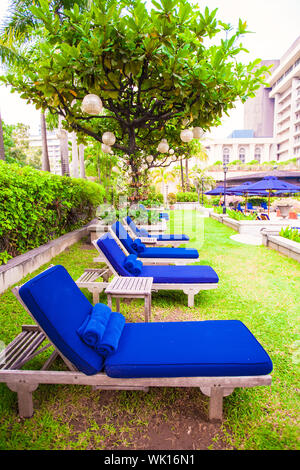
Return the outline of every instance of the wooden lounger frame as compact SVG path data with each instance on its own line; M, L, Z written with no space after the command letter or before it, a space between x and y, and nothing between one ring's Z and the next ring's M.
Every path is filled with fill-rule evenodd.
M218 287L218 283L198 283L192 284L185 283L187 284L181 283L153 283L152 288L153 291L166 290L179 290L184 292L188 297L188 307L194 307L194 296L202 290L207 290L214 289ZM98 245L96 239L92 242L95 247L101 256L101 260L105 262L111 271L114 275L119 276L119 274L114 268L108 259L100 249Z
M2 360L0 366L0 382L6 383L8 387L18 395L18 407L20 416L25 418L33 416L33 393L37 388L39 384L54 384L87 385L91 386L96 390L101 389L108 390L137 390L148 391L149 387L199 387L202 393L210 397L209 404L209 421L222 421L223 398L233 392L234 388L271 385L271 376L213 377L131 378L127 379L121 378L110 378L104 373L100 373L90 376L78 371L63 355L54 345L55 350L46 361L41 370L20 370L29 360L52 345L50 339L48 344L40 349L38 349L47 336L39 326L24 326L22 332L1 352ZM69 371L52 371L47 370L57 356L61 356ZM13 293L31 316L30 312L25 305L19 295L19 286L13 288Z

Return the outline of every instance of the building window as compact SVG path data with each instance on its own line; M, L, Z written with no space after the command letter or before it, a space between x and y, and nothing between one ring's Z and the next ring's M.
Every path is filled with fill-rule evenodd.
M245 163L246 158L245 155L245 148L241 147L239 150L239 160L242 162L240 163Z
M228 164L230 160L230 152L229 148L224 148L223 151L223 163Z
M254 159L258 161L258 163L261 163L261 149L260 147L256 147L255 150L255 152Z

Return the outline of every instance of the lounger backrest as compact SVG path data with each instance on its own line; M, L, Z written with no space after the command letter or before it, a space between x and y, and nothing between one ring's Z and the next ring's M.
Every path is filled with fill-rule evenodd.
M19 294L22 300L33 317L40 326L50 340L61 353L66 358L80 371L88 375L92 375L103 369L103 358L89 347L83 343L77 333L78 329L92 310L92 305L80 290L67 271L63 266L58 265L50 268L35 277L23 285L19 290Z
M112 224L111 228L123 245L129 254L136 254L136 252L132 247L133 240L132 239L122 224L118 221L117 221L113 224Z
M135 234L135 235L139 235L140 230L138 228L134 222L129 215L128 217L127 215L126 219L125 219L127 223L132 230Z
M97 240L97 244L100 250L108 260L111 264L115 271L121 276L131 276L131 274L125 269L124 264L126 256L118 245L116 241L115 241L110 233L106 233Z

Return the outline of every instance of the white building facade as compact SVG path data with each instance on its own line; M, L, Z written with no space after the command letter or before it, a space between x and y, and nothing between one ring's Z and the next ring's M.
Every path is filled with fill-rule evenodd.
M284 161L295 157L300 161L300 35L280 60L280 64L271 75L269 81L272 88L269 94L269 98L274 98L275 102L274 111L274 136L277 146L277 153L276 157L277 161Z
M204 163L208 166L220 162L228 164L233 162L248 163L256 161L259 164L276 160L276 144L273 138L252 138L238 137L236 138L215 139L211 140L207 139L203 141L208 157L208 161Z
M48 152L50 164L50 169L52 174L62 175L61 168L60 143L56 133L58 131L47 131L47 136ZM30 147L35 148L42 148L42 138L40 133L36 135L31 135L29 138L29 143Z

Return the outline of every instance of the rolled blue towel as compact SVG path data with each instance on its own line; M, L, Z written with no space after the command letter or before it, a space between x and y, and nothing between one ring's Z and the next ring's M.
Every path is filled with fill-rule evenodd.
M137 253L141 253L145 250L145 246L141 241L139 238L136 238L132 243L132 247Z
M97 346L96 350L100 355L106 356L116 351L118 347L119 342L125 323L125 319L123 315L117 312L112 312L104 334L100 344Z
M111 310L106 304L97 303L93 308L91 314L87 316L80 328L78 328L77 332L83 341L89 346L96 348L100 343L104 334L111 315Z
M132 254L128 256L127 256L124 262L124 266L130 274L133 274L134 276L138 276L141 272L143 265L143 263L139 260L137 260L137 255L132 255Z
M143 263L139 260L136 260L132 269L130 272L135 276L139 276L141 273L143 267Z
M137 260L137 255L131 254L127 256L124 262L124 267L131 273L133 268L134 268L135 263Z

